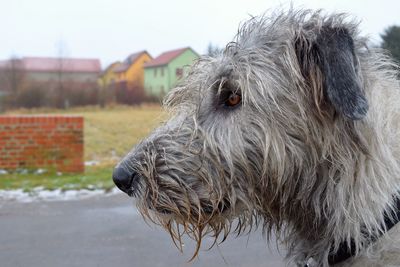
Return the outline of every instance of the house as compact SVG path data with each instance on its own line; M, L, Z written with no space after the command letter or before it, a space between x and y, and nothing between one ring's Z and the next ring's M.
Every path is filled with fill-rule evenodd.
M194 50L189 47L185 47L187 48L183 48L165 52L160 55L151 61L144 64L145 87L146 95L154 97L162 97L171 89L176 85L180 78L184 77L185 70L185 66L191 65L199 56Z
M65 81L86 82L96 82L101 69L101 65L98 59L65 58L31 57L25 57L20 60L22 69L25 73L27 79L44 82L51 80L57 80L61 79Z
M118 79L118 75L115 71L115 69L119 67L122 63L118 61L112 63L100 74L99 79L99 85L103 88L108 88L116 84L116 83Z
M0 62L0 90L8 94L14 95L15 102L11 103L17 107L36 107L46 105L66 108L73 105L96 104L97 100L98 76L101 70L100 60L96 59L68 58L30 57L25 57L21 58L15 58Z
M123 85L128 88L133 87L144 88L144 76L143 65L147 62L151 61L152 59L151 55L146 51L139 51L141 52L134 53L128 56L123 62L123 63L116 67L114 70L117 79L116 81L118 84Z
M19 83L44 83L48 84L53 83L90 83L97 82L98 76L101 70L100 60L96 59L61 58L35 57L24 57L1 61L0 62L0 72L1 76L0 83L3 90L7 90L7 87L11 87L17 81L12 81L17 77ZM8 88L9 90L13 90L13 88Z

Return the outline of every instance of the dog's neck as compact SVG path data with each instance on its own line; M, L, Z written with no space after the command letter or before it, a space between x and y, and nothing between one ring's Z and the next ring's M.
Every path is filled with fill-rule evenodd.
M289 244L289 254L294 256L295 261L300 262L312 257L324 266L328 266L328 257L332 263L345 256L341 251L351 251L350 255L357 254L364 249L391 226L390 220L398 216L390 211L399 209L398 201L399 195L399 181L400 165L395 154L388 148L380 144L382 138L392 139L381 129L385 126L371 123L357 124L351 133L339 133L332 131L332 145L327 144L327 140L318 140L314 143L323 142L324 152L318 153L312 152L308 162L303 161L300 169L305 170L305 165L312 166L309 173L303 173L298 176L300 180L295 187L282 188L284 198L280 203L288 202L287 205L277 205L286 210L279 213L285 213L290 228L288 240ZM361 143L367 142L367 146L357 145L352 139L355 135ZM345 129L349 127L339 126L335 129ZM340 139L340 147L334 144ZM364 147L373 151L364 151Z
M381 231L379 236L370 236L366 237L370 240L370 243L365 245L372 245L377 239L396 225L400 222L400 200L399 196L395 196L395 207L394 205L395 210L386 211L384 214L384 224ZM329 265L334 265L342 262L356 255L356 251L355 246L353 240L349 243L345 241L340 244L338 249L336 253L329 255L328 259Z

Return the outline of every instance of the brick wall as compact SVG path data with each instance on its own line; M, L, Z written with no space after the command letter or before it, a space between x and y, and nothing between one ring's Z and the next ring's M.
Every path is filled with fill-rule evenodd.
M63 172L84 172L83 153L83 118L79 116L39 115L5 115L0 117L0 169L13 170L20 168L25 169L37 169L41 168Z

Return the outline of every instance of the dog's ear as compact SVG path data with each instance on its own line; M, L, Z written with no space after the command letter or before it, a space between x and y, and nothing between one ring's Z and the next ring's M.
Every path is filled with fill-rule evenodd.
M296 36L295 45L296 54L303 76L313 89L315 94L314 98L318 101L330 102L336 111L349 119L358 120L364 118L368 110L368 103L362 87L358 72L358 65L354 49L354 42L348 30L343 28L322 27L316 38L311 41L300 35ZM320 109L320 104L316 106Z

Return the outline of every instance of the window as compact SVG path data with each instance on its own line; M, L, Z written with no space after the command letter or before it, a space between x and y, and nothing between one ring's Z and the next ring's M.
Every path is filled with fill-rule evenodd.
M181 76L182 78L183 73L183 69L181 68L177 68L176 71L176 76L180 78Z
M157 68L154 68L154 77L158 76L157 75Z
M163 84L161 87L161 93L165 93Z
M164 68L161 68L161 76L164 76Z

